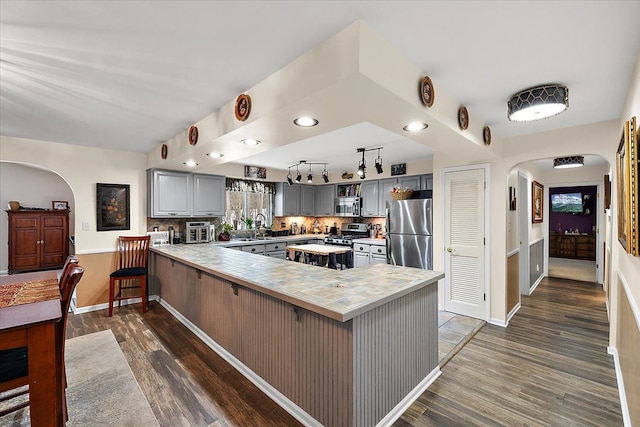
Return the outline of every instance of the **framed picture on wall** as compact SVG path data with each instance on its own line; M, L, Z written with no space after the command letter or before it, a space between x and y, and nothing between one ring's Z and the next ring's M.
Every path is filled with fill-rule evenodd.
M246 165L248 166L245 166L244 176L247 178L266 179L267 174L267 170L263 167L251 166Z
M110 184L96 183L96 189L97 201L96 205L97 211L97 231L130 230L130 187L126 184Z
M541 223L543 220L543 201L544 189L543 185L534 180L532 183L532 223Z
M610 209L611 205L611 183L609 174L605 174L604 177L604 208L605 210Z

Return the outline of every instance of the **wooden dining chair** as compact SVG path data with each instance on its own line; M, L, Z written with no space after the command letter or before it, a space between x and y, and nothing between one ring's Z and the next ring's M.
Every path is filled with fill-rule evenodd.
M55 325L55 345L56 359L60 365L55 368L60 370L62 381L61 388L63 408L65 420L68 418L66 408L66 378L64 362L65 336L66 324L71 297L84 272L83 268L78 265L78 259L72 256L67 258L58 284L60 289L61 299L61 320ZM0 370L0 392L4 393L25 386L29 384L28 362L26 346L18 348L7 348L0 351L0 362L5 369ZM30 405L28 400L0 411L0 417L16 411ZM6 394L0 401L7 401L28 393L28 389Z
M130 299L132 295L124 295L123 291L136 288L141 288L140 296L142 301L142 313L146 312L148 295L147 294L148 256L150 240L150 236L120 236L118 240L117 257L117 263L118 269L110 274L109 303L108 317L112 316L114 301L118 301L119 308L122 300ZM139 280L139 285L132 284L134 280ZM116 291L116 281L119 282L117 292Z

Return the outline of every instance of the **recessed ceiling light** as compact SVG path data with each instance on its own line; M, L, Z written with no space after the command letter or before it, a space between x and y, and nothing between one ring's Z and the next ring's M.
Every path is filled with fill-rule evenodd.
M311 127L315 126L319 123L317 119L310 117L301 117L294 119L294 123L298 126L305 127Z
M245 139L241 140L242 143L248 145L253 145L253 146L257 145L261 143L261 141L256 139Z
M187 160L189 161L184 162L185 165L190 167L194 167L198 165L198 163L196 163L196 162L192 160Z
M409 123L403 127L403 130L410 132L415 132L423 130L427 128L428 124L421 122L411 122Z
M214 152L209 152L211 153L207 153L207 155L213 158L219 158L224 156L225 155L220 153Z

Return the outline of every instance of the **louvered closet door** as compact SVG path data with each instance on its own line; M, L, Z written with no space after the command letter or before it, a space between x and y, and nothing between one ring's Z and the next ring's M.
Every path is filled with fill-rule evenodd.
M445 288L445 310L464 315L481 319L486 319L484 256L485 191L484 187L485 177L485 169L474 169L465 171L445 172L445 179Z

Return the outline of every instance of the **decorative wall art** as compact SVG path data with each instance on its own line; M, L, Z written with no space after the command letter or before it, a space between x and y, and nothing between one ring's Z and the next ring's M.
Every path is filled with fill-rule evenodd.
M639 239L640 225L639 181L638 173L640 165L638 163L638 138L636 126L636 118L634 117L625 122L621 139L616 156L616 176L618 223L618 239L625 251L634 255L640 255L640 243Z
M509 186L509 210L511 211L515 211L517 207L516 202L516 191L515 187Z
M391 176L402 175L406 174L406 163L401 163L403 164L397 164L391 165Z
M68 210L69 208L68 201L52 201L52 209L55 210Z
M435 99L435 94L433 84L431 80L428 76L424 76L420 82L419 88L420 92L421 100L424 105L428 107L432 107Z
M532 183L532 223L541 223L543 220L543 202L544 186L536 181L534 180Z
M168 154L168 148L167 144L162 144L161 149L161 157L163 160L167 158Z
M491 131L489 126L484 126L483 131L483 140L485 144L485 145L489 146L491 143Z
M245 94L242 94L237 97L234 110L236 119L240 121L245 121L249 116L251 108L251 100L249 96Z
M262 167L252 166L245 166L244 177L249 178L262 179L266 179L267 174L265 173L267 172L266 168Z
M605 210L610 209L611 205L611 183L609 174L605 174L604 177L604 208Z
M97 207L97 231L130 230L130 186L127 184L108 184L96 183Z
M467 129L469 124L469 120L468 111L465 106L463 106L459 108L458 115L458 120L459 126L461 130L465 130Z
M198 128L193 125L189 127L188 134L188 140L190 145L196 145L198 138L199 133L198 132Z

